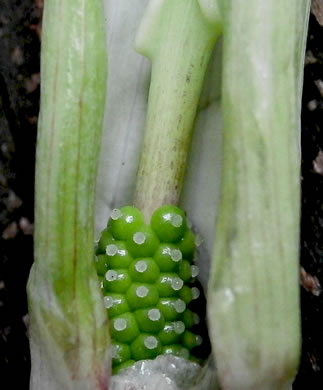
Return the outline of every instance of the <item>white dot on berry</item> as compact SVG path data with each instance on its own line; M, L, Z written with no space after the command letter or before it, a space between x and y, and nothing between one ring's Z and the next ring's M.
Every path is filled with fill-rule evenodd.
M200 346L202 344L203 340L203 338L199 335L197 335L195 339L196 341L197 346Z
M196 287L192 287L192 298L193 300L198 298L200 295L200 290Z
M199 272L199 267L196 265L192 265L191 268L192 277L194 278L194 277L198 276Z
M146 337L144 341L144 345L145 345L147 349L155 349L157 347L158 343L157 339L155 339L157 338L153 336L149 336L147 337Z
M118 331L122 331L126 329L127 327L127 322L126 320L122 318L119 318L114 321L114 329Z
M147 263L143 260L139 260L141 261L136 262L135 267L136 271L142 273L146 271L148 267Z
M140 232L135 232L133 236L133 240L136 244L140 245L144 244L144 243L146 239L146 235L144 233Z
M117 272L113 270L110 270L106 272L105 277L107 281L114 281L118 279L118 274Z
M148 318L152 321L157 321L161 318L161 314L159 309L152 309L148 311Z
M117 220L122 217L122 213L121 210L120 210L116 208L117 209L113 209L111 215L111 219L113 220Z
M114 256L118 251L118 247L114 244L111 244L106 246L106 254L110 256Z
M105 296L104 298L104 302L105 308L109 309L110 308L112 307L114 302L112 297L110 296Z
M182 252L178 249L173 249L171 252L171 259L175 262L177 262L181 260L182 258Z
M181 334L184 333L185 329L185 326L183 322L181 321L176 321L174 324L174 329L177 334Z
M176 291L180 290L183 286L184 283L182 279L178 277L174 277L171 281L171 285L172 289Z
M177 299L174 304L175 311L178 313L183 313L185 311L186 307L186 305L184 301L180 299Z
M148 288L144 286L139 286L138 288L137 286L136 293L137 297L142 298L146 297L148 294Z
M171 221L172 226L177 227L178 227L182 226L183 222L183 220L182 216L181 216L177 214L173 215L172 214Z

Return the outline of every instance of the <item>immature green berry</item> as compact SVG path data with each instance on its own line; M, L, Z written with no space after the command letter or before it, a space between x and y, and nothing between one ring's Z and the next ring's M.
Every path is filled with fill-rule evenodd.
M161 273L156 284L157 287L159 292L160 297L172 297L177 296L179 290L183 287L184 283L182 279L175 273Z
M144 219L142 214L139 210L134 207L130 206L126 206L119 209L115 209L112 211L110 219L108 225L109 230L115 239L120 240L126 240L136 231L140 228L140 226L144 224Z
M149 284L137 283L133 283L127 291L126 296L128 303L132 310L134 310L149 307L153 307L157 304L159 299L159 295L157 287L153 285Z
M154 283L157 279L160 273L159 268L155 261L151 258L138 258L130 264L129 269L129 273L132 280L136 282L149 283Z
M166 322L166 323L163 329L159 334L159 339L163 345L168 345L177 343L181 338L181 337L185 331L185 324L181 321L176 321L172 322Z
M179 250L181 250L183 257L188 260L192 261L193 258L195 253L195 249L196 247L195 242L196 238L193 232L189 229L187 229L183 237L178 243L177 245L178 245Z
M141 225L139 229L130 235L126 243L129 251L134 258L143 257L152 257L154 254L159 244L159 241L156 235L150 226L145 225Z
M127 269L133 260L132 256L130 255L124 242L122 241L114 241L114 242L106 246L106 251L105 249L106 254L108 257L107 261L108 265L109 268L114 269Z
M160 298L160 299L157 305L158 308L161 312L166 320L167 321L174 321L180 318L181 314L185 311L186 307L186 305L184 301L176 297L170 297L166 298Z
M119 373L121 371L127 369L127 368L132 366L136 361L132 359L130 359L126 361L125 362L115 366L115 367L112 368L112 372L114 375Z
M104 276L107 271L108 256L101 254L101 255L97 255L95 259L96 270L98 275L100 276Z
M159 309L157 308L153 308L149 309L142 309L135 311L135 315L139 328L142 332L153 333L158 333L162 330L165 323L165 320L163 315Z
M185 348L177 344L172 344L174 345L170 345L164 346L162 348L162 352L163 354L172 355L179 357L181 357L185 359L189 359L190 354L188 349Z
M105 276L104 283L103 282L105 292L123 293L127 291L132 282L130 278L129 274L127 270L120 269L116 270L111 269L106 272Z
M131 350L133 358L138 361L138 360L149 359L154 359L161 351L161 347L159 339L154 335L144 334L140 334L136 339L131 345Z
M112 349L112 362L113 366L115 366L123 363L130 359L131 357L130 347L126 344L122 343L113 343L111 347Z
M115 240L112 235L110 231L107 229L106 229L102 231L100 238L97 244L96 254L106 254L106 249L107 245L112 244L113 244Z
M110 323L110 332L113 339L119 342L124 343L128 343L134 340L139 334L139 329L137 323L133 314L128 312L121 315L112 319Z
M156 210L153 214L151 220L151 225L153 229L156 233L160 240L164 242L176 242L183 238L185 232L187 227L186 217L183 211L175 206L171 205L165 205Z
M157 249L154 255L154 259L158 266L161 272L173 272L177 270L180 263L183 257L182 253L176 245L167 243L161 243Z
M108 311L108 314L110 319L114 317L130 311L130 309L127 301L125 295L122 294L108 293L109 294L104 296L104 304Z

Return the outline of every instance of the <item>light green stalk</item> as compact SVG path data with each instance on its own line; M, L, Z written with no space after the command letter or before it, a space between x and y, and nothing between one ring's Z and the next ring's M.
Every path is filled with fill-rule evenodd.
M105 98L107 64L102 1L75 0L71 1L47 0L45 4L43 24L41 67L41 105L37 151L35 227L35 262L32 268L28 284L28 295L30 314L30 336L32 367L31 380L31 390L86 389L107 389L109 374L109 362L107 354L109 339L107 320L95 271L93 267L94 213L95 184Z
M306 31L309 2L302 0L249 1L247 6L244 0L223 1L224 30L223 53L222 106L224 118L223 141L224 154L221 196L216 227L215 248L208 294L209 327L221 384L223 390L275 390L288 389L297 371L300 352L299 261L300 156L299 151L299 127L302 71L301 67L304 57L304 35Z
M152 63L152 72L147 113L145 135L137 178L134 204L143 211L148 219L154 210L164 204L177 204L181 192L194 121L198 102L208 62L217 39L221 31L217 20L209 20L200 7L198 0L152 0L149 5L139 30L136 43L137 50L151 59Z

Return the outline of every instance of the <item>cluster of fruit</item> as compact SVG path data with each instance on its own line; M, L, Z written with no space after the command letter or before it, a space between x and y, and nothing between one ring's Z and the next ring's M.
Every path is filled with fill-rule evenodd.
M210 350L205 323L205 304L201 288L197 280L198 267L192 263L196 248L195 236L188 225L186 217L182 210L174 206L167 205L156 210L151 219L150 226L145 223L142 213L131 205L113 210L106 229L102 232L96 248L96 266L103 291L105 307L108 311L112 344L113 372L115 373L139 360L152 359L161 354L170 354L200 362Z

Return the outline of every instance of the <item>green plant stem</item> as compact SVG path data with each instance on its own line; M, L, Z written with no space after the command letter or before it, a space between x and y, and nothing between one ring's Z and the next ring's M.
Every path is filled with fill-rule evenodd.
M210 23L202 13L197 0L165 0L161 2L152 1L146 13L137 37L137 50L152 59L152 72L144 141L137 178L134 203L144 214L148 220L154 210L164 204L177 204L181 192L187 156L190 146L193 125L206 68L220 30L219 26L215 23Z
M30 315L30 336L32 367L31 380L31 390L86 389L107 389L109 374L109 361L107 353L109 338L106 314L93 262L95 184L105 98L107 64L102 1L79 0L63 2L56 0L48 0L45 5L43 23L41 67L41 105L37 151L36 177L35 238L35 262L32 268L28 284L28 296Z
M297 371L300 351L299 262L299 237L300 181L299 128L302 70L300 66L304 59L304 36L307 24L309 1L299 0L249 1L247 7L243 0L225 2L224 9L222 103L224 119L223 142L224 154L221 196L216 227L215 246L208 295L209 326L221 384L223 390L275 390L288 389Z

